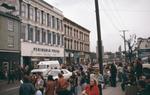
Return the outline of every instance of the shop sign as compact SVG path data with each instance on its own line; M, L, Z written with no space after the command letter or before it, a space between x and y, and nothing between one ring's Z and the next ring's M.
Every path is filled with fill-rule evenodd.
M58 47L43 45L39 45L31 43L24 42L22 43L21 44L21 55L24 56L36 56L41 57L39 56L48 57L64 57L64 48L62 47Z

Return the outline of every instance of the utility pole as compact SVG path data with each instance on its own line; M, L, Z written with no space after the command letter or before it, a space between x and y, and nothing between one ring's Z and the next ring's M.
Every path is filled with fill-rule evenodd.
M101 74L103 75L103 64L102 51L102 47L101 34L100 21L99 11L99 7L98 0L95 0L95 3L96 15L97 29L97 33L98 41L97 46L98 44L98 61L99 65L100 73ZM98 94L102 95L102 88L100 84L99 88L99 92L101 92Z
M126 37L125 33L129 30L121 30L121 32L123 32L124 45L125 58L125 62L127 62L126 57Z

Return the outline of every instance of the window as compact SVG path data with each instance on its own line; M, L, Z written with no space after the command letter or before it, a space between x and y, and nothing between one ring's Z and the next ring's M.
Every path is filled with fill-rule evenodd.
M66 25L64 25L64 30L66 36Z
M72 49L72 39L70 43L71 44L71 48L69 49Z
M27 5L24 3L22 3L21 6L22 6L21 11L21 15L22 17L26 17L27 12L26 8L27 10Z
M60 28L61 32L63 29L63 24L61 19L60 21Z
M72 37L72 27L70 27L70 37Z
M21 27L22 27L21 30L21 39L25 39L26 29L27 28L25 24L22 24Z
M35 12L33 7L30 6L30 20L34 21L34 15L35 17L34 12Z
M48 31L48 42L50 45L51 41L51 32Z
M56 17L52 16L52 27L54 30L55 26L55 18Z
M76 48L76 41L74 41L74 51Z
M53 31L53 44L56 44L56 35Z
M60 28L60 22L58 18L56 19L57 23L56 22L57 26L57 30L61 29Z
M40 29L38 28L36 28L35 35L35 41L36 41L40 42Z
M65 42L64 43L66 49L66 37L65 39Z
M8 47L9 47L13 48L14 46L14 36L8 36Z
M50 26L51 28L51 15L47 14L47 26Z
M46 25L46 13L43 12L43 24Z
M14 24L12 20L8 20L8 30L13 32L14 30Z
M29 27L28 36L28 40L34 41L33 40L33 27Z
M46 41L46 32L43 28L42 30L42 42L45 43Z
M64 44L64 36L62 34L61 39L61 43L63 47Z
M41 23L40 22L41 11L39 10L37 10L37 22Z
M61 35L57 34L57 44L60 45L60 36Z

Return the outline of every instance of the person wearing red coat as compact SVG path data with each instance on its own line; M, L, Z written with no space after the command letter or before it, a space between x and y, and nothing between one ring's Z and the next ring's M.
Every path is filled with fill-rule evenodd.
M99 89L95 79L91 79L90 82L90 84L86 86L84 92L83 90L82 95L99 95Z

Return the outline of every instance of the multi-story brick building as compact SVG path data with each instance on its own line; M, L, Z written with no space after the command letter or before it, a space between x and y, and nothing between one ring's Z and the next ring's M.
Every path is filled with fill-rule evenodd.
M78 62L78 63L87 61L88 60L89 60L90 44L89 38L90 32L89 30L72 21L65 17L64 18L63 22L64 26L64 38L65 36L64 40L65 44L64 42L65 48L65 59L67 60L65 60L67 63L72 62Z

